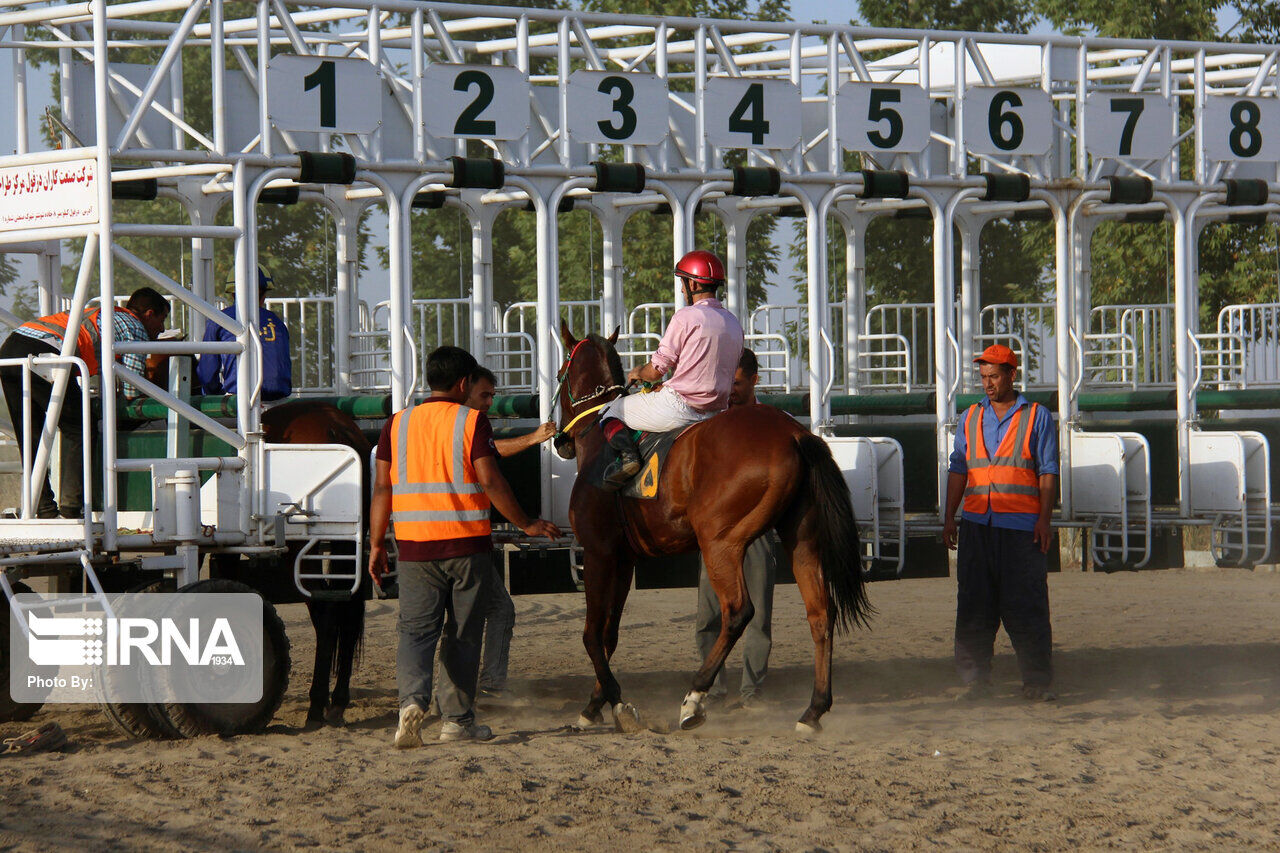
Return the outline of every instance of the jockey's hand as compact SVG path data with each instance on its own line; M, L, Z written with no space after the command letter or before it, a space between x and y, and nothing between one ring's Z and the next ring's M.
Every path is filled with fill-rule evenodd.
M555 525L548 521L540 519L533 519L529 524L521 529L525 534L532 537L543 536L553 540L560 537L560 530Z
M368 570L371 577L381 588L382 584L382 579L386 574L388 569L387 554L386 547L380 544L375 544L370 547Z
M557 431L557 424L553 421L548 421L540 426L535 432L539 443L546 441L553 437Z
M956 550L958 537L957 534L957 523L954 516L945 520L942 534L944 546L950 550Z
M641 365L634 367L628 372L627 377L628 384L643 382L642 372L645 365Z

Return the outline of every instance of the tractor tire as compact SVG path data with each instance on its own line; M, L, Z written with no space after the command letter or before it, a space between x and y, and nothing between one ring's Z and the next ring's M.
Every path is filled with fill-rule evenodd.
M261 699L251 703L186 703L172 702L158 703L154 706L158 713L180 737L193 737L207 734L230 735L259 733L268 725L279 708L287 691L290 667L290 644L281 619L271 603L263 600L263 656L262 669L263 687ZM214 579L199 581L177 591L184 594L233 593L254 593L253 589L236 581Z
M113 702L107 698L110 692L110 678L108 669L104 667L99 670L99 677L103 679L104 688L100 705L106 717L117 730L129 738L137 740L156 739L180 739L183 735L174 729L154 703L135 703ZM172 579L166 578L161 580L144 582L129 589L126 594L151 593L170 593L175 591L176 585Z
M0 679L0 723L26 721L36 714L43 706L43 702L25 703L14 701L10 692L10 661L11 657L10 638L10 621L13 617L13 613L7 600L0 600L0 605L5 609L6 617L0 621ZM11 585L14 594L34 592L25 583L16 582Z

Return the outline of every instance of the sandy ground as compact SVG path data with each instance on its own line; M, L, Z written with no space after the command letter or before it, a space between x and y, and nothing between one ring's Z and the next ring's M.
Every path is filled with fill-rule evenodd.
M693 589L633 593L615 662L627 697L638 704L654 730L632 735L569 728L590 691L589 664L580 644L582 598L573 595L521 597L511 666L516 698L481 711L498 736L490 743L438 744L407 752L394 751L394 604L372 603L366 656L354 679L356 698L347 729L301 730L312 639L304 609L283 607L294 647L295 676L278 719L265 736L138 743L117 738L97 709L62 705L36 718L61 722L73 740L66 753L0 759L0 849L145 848L158 850L287 848L575 849L629 846L751 849L851 849L1280 848L1280 714L1279 573L1223 570L1104 575L1069 573L1051 578L1060 699L1031 704L1018 697L1015 664L1003 634L997 648L997 697L980 705L958 700L951 663L954 586L947 579L880 583L870 590L879 612L871 629L837 640L835 704L821 739L804 743L791 733L811 689L811 644L795 587L779 587L768 700L760 711L717 712L695 733L669 732L691 674Z

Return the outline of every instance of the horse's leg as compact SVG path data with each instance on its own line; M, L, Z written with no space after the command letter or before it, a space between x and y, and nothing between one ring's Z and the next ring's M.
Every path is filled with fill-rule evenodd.
M721 631L705 660L694 676L691 690L683 700L680 710L680 728L687 730L697 727L705 721L704 700L733 647L754 615L754 607L747 592L743 576L743 563L744 549L741 544L729 542L714 542L704 548L703 555L709 581L721 604Z
M616 709L621 703L621 689L609 666L610 653L606 643L606 629L614 603L618 596L617 589L618 580L615 560L588 552L584 554L584 587L587 608L582 641L596 672L596 684L591 698L579 719L579 723L586 725L602 722L601 708L606 705ZM615 711L615 724L623 726L619 721Z
M312 679L309 694L309 708L307 716L307 723L323 722L329 694L329 677L332 666L336 640L336 628L332 603L308 600L307 605L316 640Z
M815 649L815 681L810 705L796 725L796 731L807 738L821 731L820 719L832 706L832 658L834 623L834 613L822 575L819 550L811 518L817 511L811 507L791 537L784 536L784 546L790 547L794 576L805 605Z
M333 605L337 615L337 656L334 668L335 682L329 707L325 715L326 722L332 725L344 725L344 711L350 705L350 680L356 655L362 640L364 626L365 602L358 592L351 600Z

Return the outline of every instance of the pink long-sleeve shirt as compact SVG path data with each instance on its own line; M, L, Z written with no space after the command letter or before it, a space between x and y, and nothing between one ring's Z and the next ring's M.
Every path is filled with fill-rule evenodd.
M656 371L671 374L663 384L677 393L690 407L703 412L718 412L727 409L735 371L743 350L744 332L736 317L724 308L716 298L707 298L685 307L675 313L651 362Z

